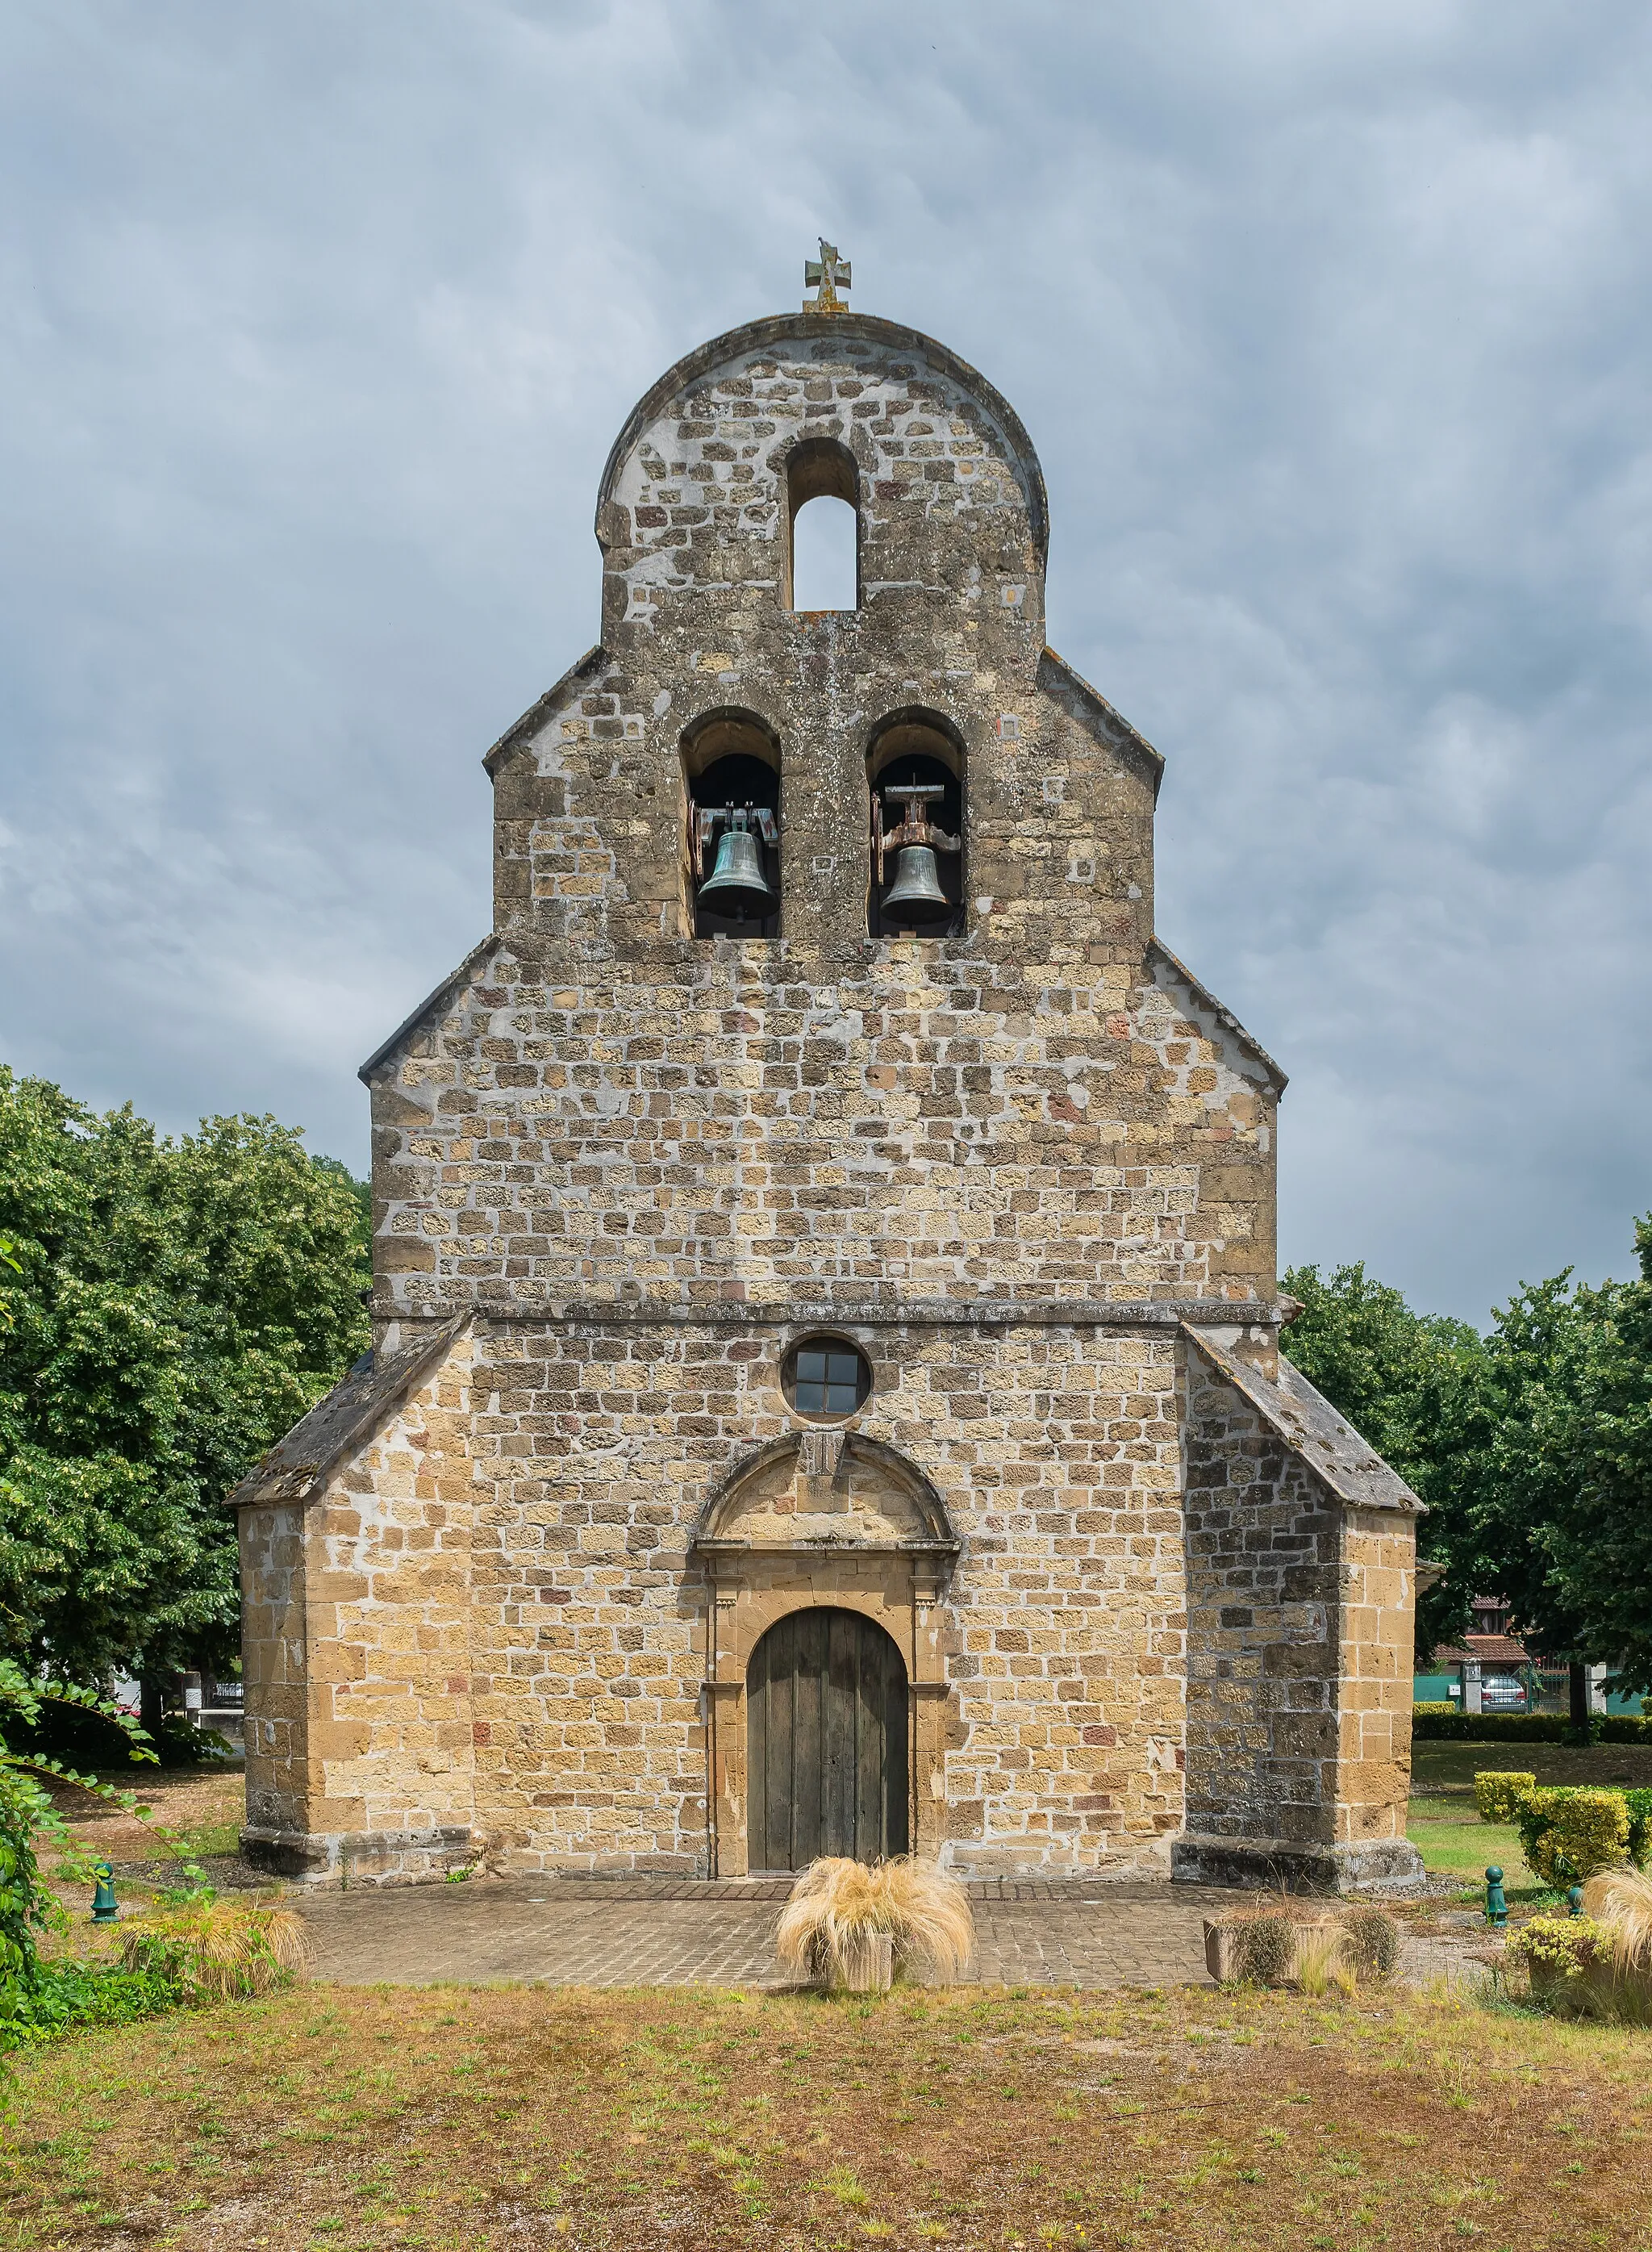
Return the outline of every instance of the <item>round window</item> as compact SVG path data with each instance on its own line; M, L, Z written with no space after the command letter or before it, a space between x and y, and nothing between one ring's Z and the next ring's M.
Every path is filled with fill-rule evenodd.
M785 1394L796 1413L804 1417L836 1418L849 1415L863 1405L871 1391L871 1372L866 1358L850 1344L835 1338L818 1338L803 1340L787 1357L783 1373Z

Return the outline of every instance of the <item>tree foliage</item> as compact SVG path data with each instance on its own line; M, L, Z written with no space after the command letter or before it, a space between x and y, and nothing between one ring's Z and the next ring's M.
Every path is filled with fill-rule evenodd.
M1546 1657L1608 1665L1623 1688L1652 1689L1652 1219L1635 1227L1640 1277L1628 1283L1574 1284L1569 1271L1516 1292L1483 1337L1465 1324L1414 1313L1399 1292L1370 1279L1359 1264L1322 1277L1314 1266L1289 1270L1283 1285L1304 1307L1284 1338L1287 1354L1416 1489L1430 1512L1419 1525L1419 1553L1443 1566L1442 1578L1419 1600L1419 1657L1463 1629L1476 1589L1503 1595L1524 1635Z
M1427 1507L1418 1530L1419 1554L1440 1567L1439 1575L1418 1597L1416 1636L1418 1653L1425 1661L1436 1644L1463 1630L1484 1569L1474 1516L1474 1466L1490 1434L1485 1422L1484 1341L1470 1324L1414 1312L1399 1290L1374 1280L1358 1262L1337 1268L1328 1278L1315 1265L1288 1269L1281 1287L1301 1303L1302 1311L1284 1333L1283 1347L1289 1359L1410 1484Z
M1576 1659L1608 1665L1624 1689L1652 1690L1652 1217L1635 1225L1639 1275L1630 1282L1572 1286L1567 1275L1524 1292L1499 1316L1493 1360L1505 1378L1498 1397L1499 1417L1477 1508L1482 1539L1496 1557L1517 1616L1545 1649Z
M93 1682L115 1665L139 1673L223 1661L236 1650L235 1528L221 1501L240 1476L329 1387L365 1344L366 1233L358 1186L341 1167L308 1154L299 1133L267 1117L210 1118L193 1136L166 1140L128 1107L98 1116L48 1083L0 1070L0 1233L10 1247L4 1323L0 1323L0 1652L65 1679Z
M38 1851L42 1843L67 1846L66 1825L45 1785L52 1780L70 1782L135 1816L148 1818L134 1797L61 1762L15 1748L10 1739L18 1723L27 1729L38 1723L43 1705L52 1702L95 1713L126 1739L132 1760L154 1759L142 1730L125 1714L91 1691L66 1684L50 1688L28 1679L10 1660L0 1660L0 2026L14 2014L17 1988L37 1983L36 1932L62 1916L38 1869Z

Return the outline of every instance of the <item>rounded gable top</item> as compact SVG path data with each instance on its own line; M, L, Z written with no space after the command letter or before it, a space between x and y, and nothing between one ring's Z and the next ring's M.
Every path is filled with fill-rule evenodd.
M1048 504L1043 472L1031 440L1015 409L978 371L943 344L920 332L882 318L844 309L828 315L809 310L765 316L705 343L676 363L654 383L630 413L611 448L598 489L597 514L598 532L624 466L646 431L665 413L670 403L694 385L737 367L738 364L794 344L859 343L911 356L955 386L996 430L1024 490L1029 520L1041 566L1048 559Z

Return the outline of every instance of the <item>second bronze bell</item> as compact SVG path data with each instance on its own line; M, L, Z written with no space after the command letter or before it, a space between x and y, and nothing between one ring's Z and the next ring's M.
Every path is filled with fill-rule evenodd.
M927 922L950 914L952 907L940 884L934 851L927 845L907 845L899 851L893 883L882 900L884 915L903 921Z
M767 914L775 902L775 894L763 874L759 839L746 824L748 817L744 810L736 810L729 816L731 824L719 839L713 869L699 887L699 902L717 914L738 916Z

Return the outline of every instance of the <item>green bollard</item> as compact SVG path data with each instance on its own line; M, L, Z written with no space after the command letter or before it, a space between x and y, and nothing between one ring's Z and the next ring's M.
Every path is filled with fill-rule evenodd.
M1485 1915L1487 1922L1496 1927L1502 1927L1507 1923L1508 1909L1503 1885L1503 1872L1500 1866L1493 1866L1486 1869L1486 1890Z
M1567 1906L1570 1915L1574 1918L1582 1916L1584 1913L1584 1902L1583 1887L1579 1885L1573 1885L1567 1893Z
M112 1866L107 1862L99 1862L94 1867L96 1887L92 1909L92 1919L95 1923L105 1924L117 1922L120 1912L113 1885L114 1872Z

